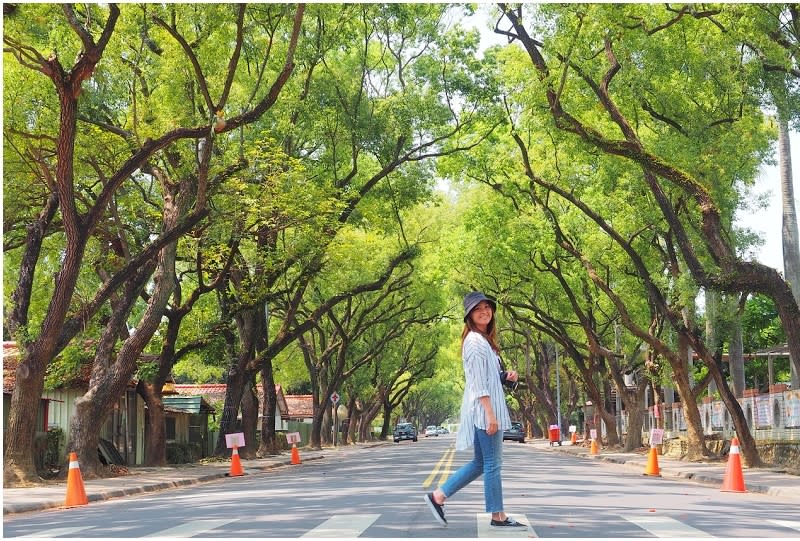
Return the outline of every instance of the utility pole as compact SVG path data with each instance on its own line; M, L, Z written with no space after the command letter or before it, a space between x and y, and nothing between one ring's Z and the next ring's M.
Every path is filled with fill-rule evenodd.
M618 438L622 439L622 408L621 397L622 389L617 389L616 396L616 409L615 413ZM615 324L615 354L619 355L621 347L620 344L620 328L618 324Z
M561 419L560 392L560 365L557 343L555 347L556 371L557 393L557 422L559 429L559 433L561 433L562 427Z

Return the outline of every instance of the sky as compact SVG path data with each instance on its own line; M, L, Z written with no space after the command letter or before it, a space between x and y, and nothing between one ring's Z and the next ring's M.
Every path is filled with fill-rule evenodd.
M758 261L783 272L783 259L781 239L782 219L782 210L777 153L774 158L775 165L764 165L752 189L753 198L764 194L769 204L764 208L739 211L736 216L736 224L740 227L746 227L759 234L764 241L763 245L753 250L753 254ZM494 16L488 16L486 12L487 6L482 4L475 15L462 21L465 27L473 26L480 31L481 39L480 50L493 46L507 43L506 37L493 33ZM798 181L800 174L800 134L792 133L790 137L792 160L793 180L796 210L800 212Z

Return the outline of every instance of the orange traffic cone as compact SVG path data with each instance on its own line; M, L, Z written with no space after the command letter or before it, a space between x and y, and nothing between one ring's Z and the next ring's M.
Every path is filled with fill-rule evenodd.
M592 439L591 442L590 455L595 455L599 454L599 449L597 443L595 439Z
M69 456L69 466L67 484L67 492L65 502L65 507L74 507L88 504L88 500L83 483L78 460L76 453L71 452Z
M297 448L295 443L292 444L291 457L291 464L296 465L301 463L299 452Z
M577 436L576 432L572 432L571 437L571 443L572 445L576 445L577 441Z
M733 437L731 443L728 462L721 489L721 491L738 492L746 492L743 475L739 447L739 442L737 437Z
M648 461L645 471L644 470L644 475L657 476L661 476L657 456L657 451L656 447L651 447L649 454Z
M238 446L234 445L233 447L231 459L231 465L230 469L229 476L240 476L244 475L243 470L238 451Z

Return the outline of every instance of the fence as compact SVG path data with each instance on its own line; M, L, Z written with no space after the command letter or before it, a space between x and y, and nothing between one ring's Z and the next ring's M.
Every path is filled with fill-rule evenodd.
M800 390L788 390L785 385L772 385L769 393L760 394L754 389L747 389L739 400L749 428L756 441L777 441L800 442ZM732 417L722 401L706 397L698 407L705 435L718 435L723 439L729 439L735 435ZM657 426L659 417L663 417L663 426L666 438L675 437L685 434L687 426L682 403L662 404L657 413L654 406L649 406L642 430L646 433ZM623 434L627 432L628 424L627 412L622 412L620 420L618 413L618 423L621 422ZM602 435L606 434L605 426L602 422Z

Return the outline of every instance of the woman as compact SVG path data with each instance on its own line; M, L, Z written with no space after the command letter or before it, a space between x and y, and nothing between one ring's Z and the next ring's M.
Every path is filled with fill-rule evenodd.
M492 514L490 526L499 529L528 527L507 516L503 510L501 474L503 431L511 427L510 417L506 406L501 379L501 368L497 343L495 319L496 302L480 292L471 292L465 296L463 303L465 326L462 335L462 359L465 376L465 388L461 411L461 423L457 434L456 449L460 450L474 447L474 458L458 470L440 487L425 495L425 500L439 524L447 525L443 508L445 500L483 474L484 480L485 511ZM506 373L507 381L515 382L518 376L514 370Z

